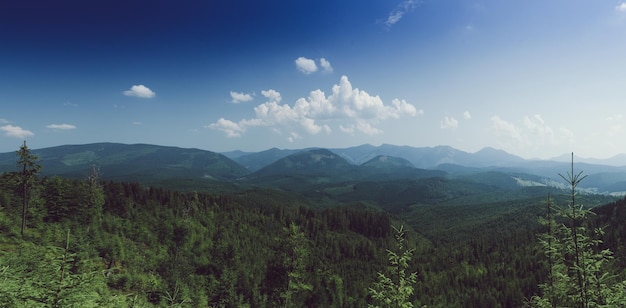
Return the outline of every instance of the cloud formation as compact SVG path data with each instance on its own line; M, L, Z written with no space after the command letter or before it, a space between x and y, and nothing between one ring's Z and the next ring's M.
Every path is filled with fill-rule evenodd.
M274 90L261 91L268 101L255 107L254 111L255 117L251 119L243 119L237 122L222 118L206 127L219 130L225 133L228 138L239 137L252 127L269 127L279 132L288 131L290 141L303 138L299 131L313 135L333 132L332 126L338 127L341 132L352 134L358 132L368 135L376 135L384 132L375 126L380 122L389 119L396 119L406 116L412 117L423 114L423 110L419 110L404 100L395 99L389 104L385 105L379 96L373 96L362 90L354 88L346 76L342 76L338 84L334 85L330 95L326 95L322 90L318 89L310 92L308 97L299 98L293 105L285 104L280 104L280 93Z
M416 7L422 3L418 0L405 0L397 5L389 14L387 18L384 22L384 24L388 29L402 19L406 13L410 12Z
M536 114L531 116L526 116L522 118L521 123L517 124L512 123L505 120L496 115L491 118L493 128L496 136L500 138L501 145L507 149L517 151L523 150L538 151L545 151L545 148L557 146L564 144L572 144L574 141L574 135L568 128L561 128L555 130L545 122L541 115Z
M261 91L262 95L267 98L269 102L275 102L280 103L280 102L282 99L280 93L272 89L268 89L270 90L265 90Z
M34 133L28 130L22 129L22 128L18 126L14 126L9 124L10 125L5 125L0 127L0 130L4 132L6 136L11 137L22 139L34 136Z
M626 2L623 2L621 3L615 7L615 10L619 12L626 12Z
M133 85L130 89L123 92L125 96L133 96L141 98L151 98L155 96L155 94L152 90L147 87L143 85Z
M321 58L320 61L320 65L323 69L324 72L332 72L333 70L333 69L329 61L328 62L325 58Z
M441 122L440 128L441 127L442 129L453 128L451 129L456 129L458 126L458 119L457 121L454 117L450 117L446 116Z
M471 119L471 115L469 111L465 111L463 114L463 118L466 120L470 120Z
M45 126L48 128L56 130L69 130L76 129L76 127L75 125L67 124L52 124Z
M230 91L230 95L233 103L238 104L236 103L248 102L253 100L253 99L252 95L244 93L234 92L235 91Z
M319 69L318 68L314 60L303 57L300 57L295 60L296 68L301 72L308 75L313 73L317 71Z

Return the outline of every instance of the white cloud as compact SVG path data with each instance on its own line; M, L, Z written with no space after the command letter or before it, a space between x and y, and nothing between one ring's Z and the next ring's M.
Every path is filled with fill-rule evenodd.
M329 61L328 62L325 58L321 58L320 61L320 65L326 73L327 72L332 72L333 70L333 69Z
M538 141L542 144L555 144L556 142L555 134L552 128L548 126L539 114L536 114L530 117L528 116L524 117L523 122L528 132L529 138L532 138L533 142L537 143Z
M302 139L302 137L298 134L295 132L291 132L289 138L288 136L287 140L292 143L299 139Z
M471 119L471 115L469 111L465 111L463 114L463 118L466 120L470 120Z
M139 121L135 121L131 123L134 125L142 125L143 123Z
M384 132L383 131L377 128L373 127L371 123L367 121L363 120L358 120L356 125L356 129L364 134L372 136L381 134Z
M456 129L458 126L458 119L457 121L454 117L450 117L446 116L441 122L440 128L441 127L442 129L453 128L451 129Z
M208 128L215 129L222 131L226 133L227 137L231 138L236 137L240 137L243 132L245 132L245 128L234 122L223 118L221 118L215 123L211 123L213 124L208 125Z
M28 130L22 129L22 128L18 126L9 125L5 125L0 127L0 130L5 132L5 136L13 137L21 139L28 137L35 136L33 135L35 134Z
M6 124L11 123L9 120L2 118L0 118L0 123L2 124Z
M230 95L233 103L238 104L236 103L248 102L253 100L253 98L251 94L242 93L231 91L230 90Z
M69 130L76 129L76 127L75 125L67 124L52 124L45 126L48 128L56 130Z
M339 125L339 127L342 132L351 134L354 133L354 126L352 125L346 127L342 125Z
M616 11L621 12L626 12L626 2L623 2L621 3L617 6L615 8Z
M215 123L208 125L209 128L221 130L229 137L240 137L249 127L270 127L279 133L283 129L292 132L300 130L311 135L322 133L330 133L334 130L330 127L336 125L340 131L347 133L361 132L368 135L381 135L382 131L374 126L380 122L390 118L395 119L406 116L412 117L423 114L423 110L417 108L404 100L394 99L391 105L385 105L379 96L373 96L366 92L353 87L346 76L342 76L338 84L333 85L331 94L327 96L322 90L318 89L310 92L308 97L297 99L293 106L286 104L280 104L280 93L274 90L261 91L268 101L253 108L255 117L251 119L244 119L237 122L221 118Z
M406 13L410 12L422 2L418 0L405 0L397 5L389 14L387 18L384 22L384 24L388 29L402 19Z
M268 89L270 90L263 90L261 91L262 95L268 99L268 101L273 102L280 103L281 99L282 101L281 95L279 92L272 89Z
M78 107L78 104L73 103L68 101L67 101L62 105L67 106L74 107Z
M393 99L392 104L394 105L395 109L391 116L395 118L398 118L403 115L407 115L412 117L418 115L423 115L424 113L423 109L416 109L413 105L406 102L406 100Z
M151 98L155 96L155 94L152 90L147 87L143 85L133 85L130 89L123 92L125 96L133 96L141 98Z
M496 135L510 138L519 143L523 142L523 139L519 130L515 125L506 121L502 119L496 115L491 118L493 126L496 132Z
M535 113L535 115L523 117L517 125L513 123L505 121L498 116L493 116L491 119L495 134L499 139L500 145L506 149L515 152L526 152L533 156L532 153L545 152L551 149L557 149L560 151L559 147L564 145L569 146L575 143L574 134L571 130L562 127L555 130L545 122L541 115Z
M314 60L303 57L298 57L295 61L296 66L298 70L305 74L310 74L315 72L319 69L318 68Z

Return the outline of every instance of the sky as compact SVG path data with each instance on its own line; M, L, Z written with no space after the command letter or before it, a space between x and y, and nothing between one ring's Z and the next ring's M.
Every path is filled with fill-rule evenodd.
M23 0L4 2L0 11L0 152L16 151L24 140L33 149L70 144L102 142L143 143L218 151L261 151L271 148L296 149L310 147L340 148L368 144L388 144L424 147L447 145L472 153L489 146L526 158L549 158L572 152L581 157L609 158L626 150L626 1L602 0L475 0L276 0L270 1L216 0L146 1Z

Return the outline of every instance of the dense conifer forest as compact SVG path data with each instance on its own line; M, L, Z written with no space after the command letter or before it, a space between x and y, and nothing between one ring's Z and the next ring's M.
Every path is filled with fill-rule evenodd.
M571 204L573 216L569 214L567 204L575 194L548 188L526 188L523 198L501 198L502 191L485 194L479 204L469 197L462 202L389 207L385 209L365 202L347 200L339 206L318 207L311 200L296 194L264 188L219 194L146 186L133 182L114 182L99 179L97 167L83 179L39 176L36 157L30 155L24 145L18 155L16 172L3 172L0 182L0 307L368 307L554 307L558 305L586 307L619 307L624 304L626 269L626 199L609 202L596 195L576 195L576 204L607 202L590 210ZM572 229L577 231L582 256L594 262L572 264L575 254L569 239ZM446 193L445 180L433 178L424 187ZM590 283L582 287L580 264L590 268L584 272ZM563 211L562 216L549 216L549 208ZM410 191L427 194L433 191L415 189Z

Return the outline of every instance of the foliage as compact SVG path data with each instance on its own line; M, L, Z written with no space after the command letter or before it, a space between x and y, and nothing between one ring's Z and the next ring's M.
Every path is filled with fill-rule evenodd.
M55 297L65 308L80 302L81 306L138 307L286 307L362 307L377 303L371 290L397 298L401 303L439 307L519 307L524 297L540 293L539 282L548 280L548 266L540 262L542 256L535 238L541 227L535 218L545 209L536 202L550 189L533 187L514 190L457 180L437 178L369 183L317 184L303 189L306 194L260 188L220 190L225 186L206 187L200 191L177 191L159 187L145 187L133 182L101 182L96 168L86 179L69 179L61 177L32 178L28 228L24 240L19 235L21 199L18 179L9 172L0 177L0 307L53 306ZM598 228L611 221L598 245L617 252L613 259L602 263L605 270L617 274L626 267L626 251L621 243L626 233L624 224L613 222L626 220L626 200L606 207L598 207L593 221L579 226ZM392 224L400 224L399 219L407 226L393 232ZM411 237L397 236L411 230ZM405 282L398 279L401 272Z
M311 284L307 282L307 259L309 255L308 248L308 240L304 234L296 224L292 222L288 228L283 228L286 234L287 242L286 255L284 263L286 268L287 276L287 286L285 291L281 294L281 298L283 298L285 307L296 307L303 304L308 292L312 291L313 288Z
M17 165L20 170L17 174L19 179L21 196L22 198L22 219L20 232L22 237L24 237L24 232L26 228L27 222L28 210L30 194L30 190L34 180L41 167L38 163L38 156L31 154L25 140L23 144L16 153L18 157Z
M122 297L111 295L100 272L96 270L97 266L92 259L85 259L80 254L70 247L70 233L68 230L65 247L51 246L40 246L25 242L15 247L16 252L4 252L0 257L0 301L4 307L99 307L111 305L120 305L126 300Z
M577 186L585 177L581 172L574 174L572 161L572 170L566 176L560 175L570 185L570 193L571 201L566 208L556 207L550 197L547 202L548 218L541 221L548 228L546 233L540 235L540 243L547 259L549 272L546 282L539 285L543 295L534 295L529 302L530 306L537 307L614 307L626 305L626 281L619 281L615 275L610 273L613 252L608 249L599 249L602 243L601 236L605 234L602 228L594 228L589 226L589 217L594 213L576 202Z
M389 265L387 269L387 274L379 272L378 279L369 290L373 300L381 305L375 305L369 304L368 307L393 307L404 308L413 307L412 303L409 299L414 293L413 285L417 280L417 273L414 272L407 275L406 271L408 267L414 250L405 247L405 232L402 225L399 228L392 227L395 231L396 251L387 250Z

